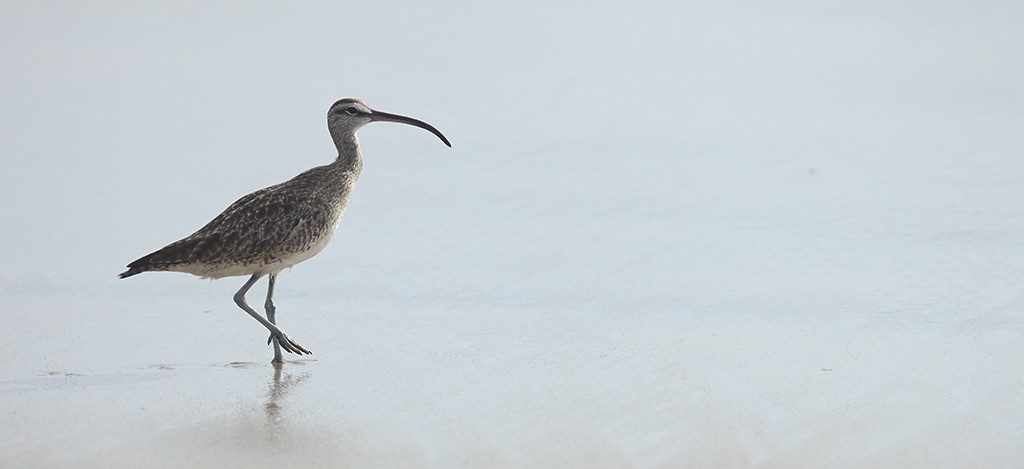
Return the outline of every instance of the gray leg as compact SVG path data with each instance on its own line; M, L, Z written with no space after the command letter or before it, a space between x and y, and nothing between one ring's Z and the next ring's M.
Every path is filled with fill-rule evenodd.
M269 330L273 336L277 338L281 348L291 353L300 354L311 354L311 352L292 340L282 331L269 321L260 315L247 304L245 300L245 295L252 286L261 276L261 274L254 274L241 288L234 296L234 300L237 305Z
M276 282L277 274L271 274L269 277L269 281L265 305L265 309L269 322L276 325L275 315L276 309L272 299ZM283 362L281 350L277 339L272 333L267 341L273 343L275 355L272 361L274 363L278 363Z

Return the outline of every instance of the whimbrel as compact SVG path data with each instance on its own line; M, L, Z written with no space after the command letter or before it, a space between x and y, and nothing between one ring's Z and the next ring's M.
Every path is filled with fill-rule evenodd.
M270 331L268 342L274 345L274 362L282 362L281 349L300 355L311 353L276 326L273 294L278 274L283 270L311 258L323 249L335 233L350 198L363 164L356 134L358 129L371 122L382 121L403 123L420 127L433 133L451 148L450 142L434 127L417 119L373 110L359 99L347 98L332 104L327 115L329 132L338 150L338 156L333 163L310 169L285 182L253 192L240 198L195 233L128 264L128 270L118 275L123 278L150 271L168 271L189 273L205 278L216 278L247 275L251 276L234 296L235 303ZM245 294L264 275L269 276L264 318L246 303Z

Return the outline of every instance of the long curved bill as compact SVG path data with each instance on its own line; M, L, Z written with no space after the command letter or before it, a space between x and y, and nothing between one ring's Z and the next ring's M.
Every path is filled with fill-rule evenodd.
M409 117L373 110L369 117L371 121L393 122L402 123L419 127L429 131L441 139L447 146L451 147L452 145L443 134L431 125L417 119Z

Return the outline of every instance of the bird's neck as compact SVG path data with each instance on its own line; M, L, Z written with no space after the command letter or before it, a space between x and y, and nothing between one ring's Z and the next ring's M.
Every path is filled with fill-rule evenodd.
M346 170L353 170L357 172L362 168L362 157L357 138L354 134L351 134L334 140L338 151L338 155L333 165Z

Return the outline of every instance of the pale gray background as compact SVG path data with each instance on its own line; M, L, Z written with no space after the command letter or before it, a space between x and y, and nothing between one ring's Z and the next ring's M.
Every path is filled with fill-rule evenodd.
M249 2L4 2L0 8L0 144L4 168L0 173L0 291L5 333L0 345L0 465L236 465L597 467L602 466L1024 466L1024 283L1024 158L1024 3L1008 1L732 2L620 4L517 2L333 2L280 5ZM367 164L337 238L321 255L281 276L277 297L281 327L316 354L274 373L263 329L231 303L241 277L210 282L175 273L115 279L126 263L198 228L237 197L333 159L324 114L334 99L359 96L378 109L422 118L440 128L455 145L450 150L420 128L375 123L360 132ZM261 305L263 282L250 295Z

